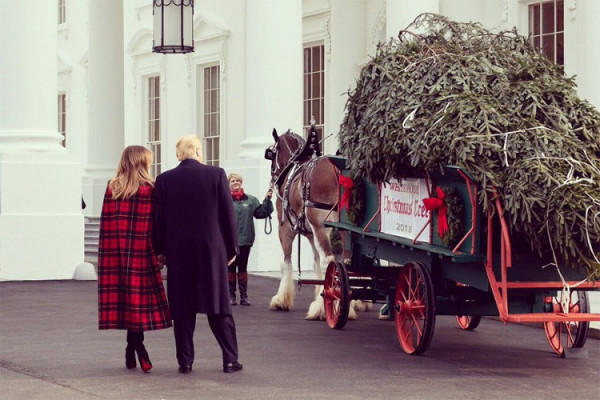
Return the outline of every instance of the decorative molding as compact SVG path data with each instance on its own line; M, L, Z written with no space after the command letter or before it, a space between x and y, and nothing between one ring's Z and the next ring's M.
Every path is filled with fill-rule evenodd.
M331 19L329 16L325 21L323 29L324 31L324 49L326 57L328 64L331 60L332 47L331 30Z
M374 20L370 30L367 45L366 54L375 54L376 49L377 45L380 41L381 35L385 30L386 22L386 2L383 2Z
M144 54L150 54L151 50L153 37L153 33L152 29L148 28L141 28L132 35L127 46L125 50L127 55L134 56L138 56ZM147 47L145 42L149 40L149 44Z
M160 83L161 89L160 87L161 98L164 91L165 93L166 88L167 64L167 60L165 54L161 54L160 57L161 61L160 62Z
M504 23L506 23L508 20L509 8L508 0L503 0L501 7L501 11L500 20Z
M136 98L137 96L137 72L138 62L137 57L133 56L131 58L131 65L130 70L132 83L133 97Z
M567 0L567 8L568 12L569 20L576 20L577 8L577 0Z
M208 41L212 39L217 39L224 41L230 34L230 30L223 27L223 25L212 20L212 18L210 19L205 16L200 15L195 18L193 25L194 43L197 47L199 43Z
M188 87L191 87L192 79L192 65L191 54L187 52L184 56L184 61L186 69L186 82Z
M89 100L88 93L89 95L89 84L88 80L89 66L88 52L86 52L80 61L80 65L83 67L84 71L84 96L86 103L87 104Z
M57 32L59 37L62 36L66 41L68 38L68 23L58 24Z
M220 44L219 52L221 81L225 81L226 79L227 66L226 59L226 42L225 38L223 38Z

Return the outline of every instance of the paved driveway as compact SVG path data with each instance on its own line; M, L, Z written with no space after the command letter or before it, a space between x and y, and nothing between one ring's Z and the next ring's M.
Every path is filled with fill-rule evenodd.
M241 400L264 399L548 399L600 399L600 341L588 338L586 358L560 358L553 353L546 341L543 330L529 326L507 325L485 318L477 330L470 332L460 331L451 317L438 317L431 347L423 356L407 356L399 348L392 322L378 321L375 312L361 313L358 321L349 321L344 330L331 330L322 322L305 321L303 317L313 293L312 287L306 285L298 296L296 309L290 312L272 312L267 309L269 298L277 290L278 280L266 277L251 276L249 287L251 307L233 307L244 371L234 374L222 374L220 352L203 315L199 315L196 336L196 360L193 373L185 376L177 373L172 329L146 333L146 344L155 368L147 375L138 369L129 371L124 366L125 331L97 331L96 296L96 281L0 282L0 399L232 399Z

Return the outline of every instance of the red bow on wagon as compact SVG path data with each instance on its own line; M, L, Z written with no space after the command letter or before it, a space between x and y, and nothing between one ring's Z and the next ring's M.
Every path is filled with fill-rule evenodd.
M344 190L341 201L341 209L342 211L345 207L349 208L349 202L352 189L354 185L354 184L351 178L341 175L339 177L339 183L343 186Z
M445 202L446 195L441 188L442 187L436 187L436 192L438 197L433 197L422 200L426 209L430 211L438 209L438 233L441 238L443 238L445 234L449 229L447 221L447 205Z

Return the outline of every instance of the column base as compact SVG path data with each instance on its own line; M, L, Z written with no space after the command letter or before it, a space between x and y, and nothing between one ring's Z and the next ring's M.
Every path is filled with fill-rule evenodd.
M76 267L84 261L84 220L81 210L81 169L74 157L68 154L28 153L0 154L0 280L39 280L72 279Z

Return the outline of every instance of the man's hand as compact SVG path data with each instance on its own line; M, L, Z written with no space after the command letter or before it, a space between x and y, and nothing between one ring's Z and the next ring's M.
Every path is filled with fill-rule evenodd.
M266 196L269 199L271 199L273 193L273 189L271 188L270 188L267 193Z

